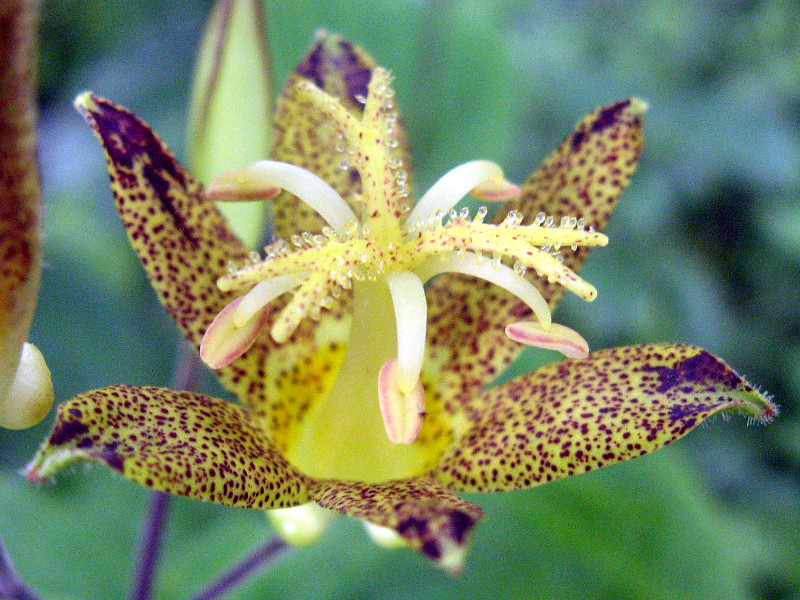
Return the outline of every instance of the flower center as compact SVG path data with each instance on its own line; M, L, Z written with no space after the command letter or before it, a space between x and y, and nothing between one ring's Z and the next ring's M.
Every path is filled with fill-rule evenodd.
M391 88L387 71L375 69L360 121L338 102L308 81L300 84L310 104L324 113L337 132L361 178L362 193L349 204L330 186L311 172L290 164L265 160L218 177L207 190L212 199L269 198L286 189L316 210L328 224L318 233L304 232L266 246L265 255L235 269L217 282L222 291L245 292L218 315L205 335L200 355L214 368L223 367L246 351L266 324L270 301L289 291L295 294L272 322L270 334L277 343L287 342L304 318L318 318L352 287L356 306L346 360L318 421L329 425L313 428L310 437L332 439L326 428L336 428L339 403L373 403L363 416L374 421L379 410L386 434L379 443L412 443L417 438L425 415L425 391L420 378L425 352L427 313L424 284L441 273L454 272L483 278L515 294L531 309L537 321L508 324L507 335L520 343L558 349L570 356L584 355L588 350L579 335L564 327L553 325L547 303L526 273L559 283L588 301L595 298L597 290L561 263L557 255L561 246L601 246L607 243L605 235L586 229L581 221L565 218L558 224L542 213L523 225L523 215L513 211L499 224L485 223L486 206L471 215L467 208L457 212L454 207L468 192L484 202L503 201L518 197L521 189L506 181L499 166L487 161L473 161L454 168L444 176L409 210L405 170L392 151L397 144ZM361 206L359 216L350 206ZM316 447L311 439L304 447Z

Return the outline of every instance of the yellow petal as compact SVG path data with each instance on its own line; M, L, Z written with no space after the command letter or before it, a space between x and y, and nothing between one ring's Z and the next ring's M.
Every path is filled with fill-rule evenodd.
M93 129L105 150L115 200L132 245L142 261L152 285L170 314L193 345L199 347L206 330L216 316L234 298L217 287L217 280L227 273L230 260L241 265L248 259L249 251L230 230L213 202L206 198L199 183L176 159L172 153L145 122L126 109L87 92L76 99L76 105ZM260 405L266 397L263 370L267 354L274 346L266 333L254 341L252 348L242 359L220 369L217 374L223 384L244 403ZM276 314L284 304L279 298L271 306L271 314Z
M580 121L573 132L542 164L522 186L522 197L506 207L531 217L541 212L553 217L557 224L562 217L584 219L586 226L602 232L637 167L643 144L642 121L647 105L637 98L629 98L596 109ZM561 254L565 266L578 273L589 251L587 248L570 249L562 247ZM541 290L553 308L564 291L559 286L543 282Z

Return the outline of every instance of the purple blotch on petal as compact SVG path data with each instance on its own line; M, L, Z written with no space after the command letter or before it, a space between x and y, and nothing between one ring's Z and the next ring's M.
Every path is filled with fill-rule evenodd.
M715 383L734 388L738 387L738 377L720 361L708 352L702 351L700 353L677 364L674 368L664 367L649 367L644 370L658 373L661 385L656 389L660 393L664 393L684 382L701 383L709 384Z
M170 194L170 180L175 181L178 186L184 188L188 186L185 174L173 156L165 153L159 140L147 125L133 114L101 98L93 96L94 107L80 109L91 120L103 141L103 145L110 158L111 162L119 168L132 169L137 160L144 160L143 175L153 189L166 212L172 216L176 227L180 229L187 240L196 243L197 239L191 227L187 225L185 218L176 208Z
M119 446L119 442L110 442L105 444L105 447L98 457L105 462L112 468L122 473L124 466L124 459L117 451L117 447Z
M77 421L61 421L55 428L48 443L53 446L60 446L66 444L79 437L85 434L89 431L89 427L84 423Z
M630 100L626 99L609 106L600 112L598 116L592 125L592 131L596 132L600 132L616 123L621 112L630 105Z
M451 520L450 521L453 539L459 544L463 544L466 540L467 535L475 524L475 520L466 513L458 510L455 510L450 513Z

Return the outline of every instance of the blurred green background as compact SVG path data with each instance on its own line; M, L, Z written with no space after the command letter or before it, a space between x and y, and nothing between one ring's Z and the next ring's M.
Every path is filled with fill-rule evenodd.
M593 305L569 298L560 306L560 320L580 329L593 348L665 340L694 342L721 356L756 385L774 394L783 414L769 428L718 419L672 447L642 459L533 490L474 498L490 516L477 530L465 575L453 580L410 552L375 548L355 521L339 518L319 544L298 550L233 594L233 598L607 598L800 599L800 300L800 7L795 1L583 2L363 0L270 2L268 18L278 85L307 48L317 27L339 32L369 49L380 63L392 69L413 145L420 189L454 165L476 157L497 160L512 180L522 181L588 110L633 94L649 101L644 159L609 230L612 244L594 254L584 274L600 291ZM179 339L149 287L112 207L101 150L70 104L76 94L89 88L138 112L185 158L185 123L194 53L210 3L193 0L88 1L52 0L44 4L41 77L41 157L47 206L46 261L42 296L32 338L50 361L59 401L89 389L113 383L168 385ZM46 599L112 599L126 596L148 493L105 469L75 470L52 485L34 486L17 475L52 423L23 432L0 431L0 531L22 575ZM157 591L160 598L185 598L271 534L262 514L176 499ZM554 359L530 352L520 370Z

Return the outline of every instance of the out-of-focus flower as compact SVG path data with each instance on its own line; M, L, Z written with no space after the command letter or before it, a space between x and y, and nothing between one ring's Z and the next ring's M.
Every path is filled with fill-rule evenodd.
M469 533L483 510L453 492L497 492L530 487L646 454L679 438L711 415L735 411L763 421L775 414L775 407L718 359L702 349L682 344L633 346L589 353L578 333L551 323L550 312L566 288L591 301L596 291L576 274L591 246L606 244L602 230L641 154L643 102L618 101L590 113L520 189L506 182L498 166L481 160L454 168L413 205L406 137L387 73L360 49L338 36L322 35L290 78L276 112L273 159L217 178L206 193L143 121L128 111L90 93L76 101L106 150L114 195L132 243L165 307L242 406L195 393L151 387L114 386L85 393L62 405L52 434L27 470L29 478L42 481L75 461L98 461L151 488L234 506L272 509L281 532L307 542L330 515L319 507L364 519L376 540L410 545L454 573L461 569ZM211 198L274 198L274 238L263 255L253 254L232 234ZM555 348L573 357L489 388L525 344ZM451 208L469 191L480 199L502 201L497 217Z
M39 350L27 341L37 301L41 275L41 195L36 153L35 67L37 58L35 33L38 3L28 0L11 0L0 5L0 140L0 426L15 429L27 428L41 421L53 404L53 389L49 370Z

